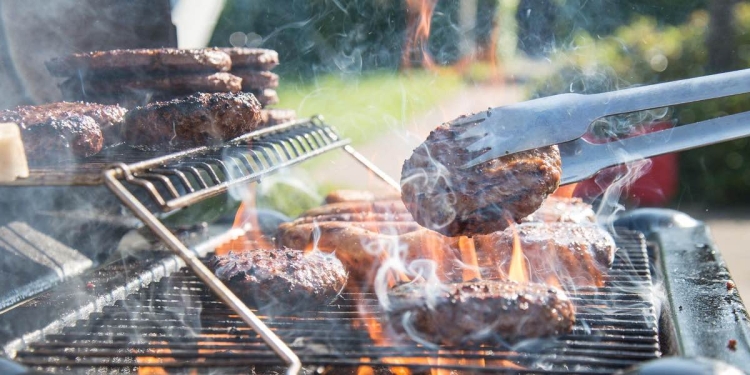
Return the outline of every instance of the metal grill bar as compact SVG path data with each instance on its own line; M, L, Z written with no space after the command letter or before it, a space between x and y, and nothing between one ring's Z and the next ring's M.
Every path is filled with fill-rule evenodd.
M322 307L309 314L277 316L259 316L260 320L287 343L306 366L328 366L355 371L357 366L389 367L395 363L419 371L430 367L482 373L566 373L572 370L586 374L606 374L660 356L656 318L650 295L650 277L643 238L636 235L621 236L618 240L620 246L611 275L603 288L583 288L570 295L577 308L577 322L573 332L526 350L495 346L429 349L409 342L395 342L387 346L373 342L366 329L371 322L360 314L381 316L375 296L368 293L344 293L334 305ZM256 332L246 327L234 311L215 299L207 287L190 272L185 269L165 278L74 325L18 353L17 361L49 371L64 369L106 369L109 373L128 372L143 366L160 366L166 369L203 371L254 367L257 373L283 364ZM478 360L484 361L485 367L477 365ZM450 363L460 359L464 364Z
M317 116L308 120L285 124L253 132L231 141L223 147L201 147L178 153L127 165L128 175L119 170L115 177L125 180L126 187L149 207L157 211L170 212L225 193L231 186L253 182L268 174L316 156L328 151L348 145L349 141L341 139L334 129L322 122Z

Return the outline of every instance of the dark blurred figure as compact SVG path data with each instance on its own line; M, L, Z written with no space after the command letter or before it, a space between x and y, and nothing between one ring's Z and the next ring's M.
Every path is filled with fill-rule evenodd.
M171 21L170 0L58 0L54 1L40 0L0 1L0 101L0 110L23 104L36 104L61 100L61 95L57 87L58 79L51 77L43 63L51 58L75 52L124 48L142 48L177 47L176 33Z
M556 20L557 6L552 0L521 0L517 8L516 19L518 27L518 48L524 52L530 57L540 57L545 55L551 46L555 43L554 25Z

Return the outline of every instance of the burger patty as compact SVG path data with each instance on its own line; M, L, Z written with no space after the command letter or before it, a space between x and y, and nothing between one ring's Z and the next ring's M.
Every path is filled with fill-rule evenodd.
M208 263L209 268L241 299L248 304L261 309L283 312L304 310L333 302L346 284L348 276L340 261L332 256L326 256L316 252L306 254L301 250L276 249L274 250L256 250L211 257Z
M540 208L530 215L520 221L523 222L559 222L582 223L596 223L596 215L591 205L582 201L580 198L564 198L549 196L543 203Z
M270 89L278 87L279 83L279 76L273 73L266 71L242 70L233 69L231 73L241 78L242 80L242 90L247 91L263 89Z
M128 144L138 146L155 146L168 144L182 146L198 146L212 142L228 140L256 129L260 122L260 105L253 95L248 93L199 93L185 97L164 102L155 102L129 111L125 119L124 139Z
M603 286L606 273L613 263L616 250L616 245L610 234L595 224L557 222L559 223L524 223L500 232L475 237L475 244L483 277L490 278L504 278L510 261L515 237L519 240L521 249L529 267L529 276L533 282L546 282L552 277L565 286L575 287L580 286Z
M220 48L221 51L227 53L230 57L233 69L238 70L253 70L262 71L271 70L279 64L279 60L278 53L274 50L254 48L233 47L231 48Z
M263 107L270 105L276 104L280 101L276 91L272 89L260 89L258 90L249 90L257 99Z
M397 200L401 198L397 195L378 195L372 192L363 190L353 190L342 189L338 190L332 191L325 196L325 203L330 204L330 203L351 202L369 202L387 200Z
M122 77L106 79L82 79L74 76L60 84L60 89L65 97L76 97L83 95L90 97L105 96L116 96L123 92L140 92L146 95L160 96L190 94L197 92L239 92L242 88L242 78L228 73L222 72L218 73L196 73L169 75L160 77L141 76L137 77Z
M486 234L505 229L511 222L518 221L531 214L539 208L546 197L558 187L561 176L561 161L557 145L513 154L491 160L465 170L461 167L479 154L468 152L467 148L474 140L460 140L456 137L476 124L462 125L443 124L432 132L403 165L401 178L402 196L403 202L419 224L449 236Z
M261 112L261 122L264 126L268 126L280 124L296 120L296 113L294 110L286 109L262 109Z
M230 55L217 49L183 49L161 48L159 49L126 49L80 53L76 53L66 56L49 60L45 63L49 72L54 76L63 77L73 77L79 75L120 75L129 76L157 72L165 72L176 71L182 73L200 71L229 71L233 65Z
M553 287L541 284L521 284L511 281L486 280L450 284L431 287L425 284L406 284L393 288L389 293L389 307L386 320L393 331L419 342L457 346L461 345L506 342L516 342L523 339L553 336L571 332L575 321L574 306L563 292Z
M456 280L461 277L463 268L457 243L458 239L446 237L432 231L422 228L414 222L322 222L320 223L285 223L280 226L277 239L277 246L301 246L333 254L341 260L350 275L349 289L355 292L367 291L373 289L377 273L384 260L397 255L405 265L417 260L434 259L435 273L444 280Z
M0 122L14 122L20 126L24 145L28 159L33 162L44 160L56 160L64 156L86 157L96 154L101 150L106 139L108 144L115 142L125 115L127 111L120 106L78 102L59 102L35 106L21 106L11 110L0 111Z

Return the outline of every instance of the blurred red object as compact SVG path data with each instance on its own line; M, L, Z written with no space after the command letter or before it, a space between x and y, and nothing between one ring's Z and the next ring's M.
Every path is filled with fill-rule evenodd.
M646 172L624 188L623 194L632 205L657 207L667 205L677 192L679 183L678 170L679 157L677 153L672 153L650 158L651 162ZM578 183L574 192L574 196L587 200L591 200L603 194L613 181L625 172L624 166L618 166L603 170L595 177ZM674 126L671 120L653 123L643 127L640 131L636 132L631 136L668 129Z

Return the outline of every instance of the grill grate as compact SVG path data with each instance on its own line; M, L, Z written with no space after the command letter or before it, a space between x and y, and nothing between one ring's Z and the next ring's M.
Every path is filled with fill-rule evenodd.
M643 236L632 232L622 232L617 236L619 249L605 288L583 288L569 295L577 307L577 321L573 332L553 340L544 340L513 350L504 347L442 348L433 350L409 343L378 345L371 340L366 328L374 323L365 316L380 316L377 301L372 294L343 294L336 303L304 315L267 317L260 318L295 351L304 365L324 368L335 373L356 373L357 366L365 365L384 370L395 364L420 372L428 368L444 368L471 372L568 373L607 374L660 356L655 308L651 300L651 279ZM252 367L258 373L283 370L283 363L235 313L213 297L208 289L186 268L116 303L64 330L59 334L47 335L44 341L31 344L28 349L17 352L17 361L41 370L56 373L78 372L87 373L136 373L141 368L160 366L172 373L224 373L249 372Z

